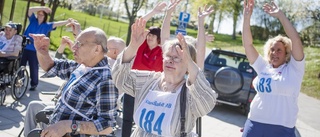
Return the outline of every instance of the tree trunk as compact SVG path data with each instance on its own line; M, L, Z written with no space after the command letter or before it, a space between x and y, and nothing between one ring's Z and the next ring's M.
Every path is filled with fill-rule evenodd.
M49 22L53 22L54 20L55 13L57 8L58 7L60 2L58 1L60 0L54 0L52 4L52 6L51 10L52 10L49 20ZM51 38L50 37L50 32L49 32L47 37Z
M240 14L241 8L242 10L241 6L242 8L241 4L241 0L236 0L236 1L233 6L234 6L233 19L233 30L232 39L235 40L236 40L236 30L238 18Z
M125 5L125 6L127 13L129 21L129 25L128 29L127 36L126 44L128 45L130 43L131 35L131 26L134 22L136 17L137 17L137 15L138 9L139 11L142 6L145 0L134 0L133 3L132 9L131 12L130 12L128 4L128 0L126 0L124 1Z
M214 22L215 20L216 12L215 12L211 15L212 19L210 22L208 30L211 34L211 32L214 33Z
M0 3L0 26L2 26L2 22L3 12L5 0L1 0Z

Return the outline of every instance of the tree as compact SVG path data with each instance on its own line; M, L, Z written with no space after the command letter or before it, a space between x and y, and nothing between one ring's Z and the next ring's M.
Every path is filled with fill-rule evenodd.
M243 7L242 9L241 1L243 0L228 0L228 4L229 2L232 8L233 22L233 28L232 39L235 40L236 38L236 29L239 16L242 11Z
M215 18L217 13L223 13L221 7L221 2L220 4L221 0L193 0L193 4L191 5L193 5L191 14L194 16L197 16L198 10L199 7L203 7L204 5L211 6L211 4L214 8L214 12L211 14L210 14L209 18L211 19L209 23L208 31L211 32L213 32L214 28L213 25L214 27ZM221 22L220 20L219 22Z
M137 12L140 10L143 5L145 1L146 0L133 0L133 1L130 5L128 1L129 0L124 0L126 10L129 21L129 25L128 30L126 44L128 45L130 41L131 35L131 26L134 22L137 16Z
M53 22L54 20L54 18L56 10L58 7L60 3L60 1L58 0L53 0L51 4L52 4L51 11L52 9L51 17L50 15L49 22Z

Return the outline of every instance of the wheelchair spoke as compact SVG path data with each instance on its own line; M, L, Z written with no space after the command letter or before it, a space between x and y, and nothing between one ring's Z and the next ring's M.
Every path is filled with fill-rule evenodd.
M20 100L18 99L22 98L25 93L26 92L29 80L28 72L27 71L25 67L23 66L19 68L16 73L13 79L12 84L12 91L11 93L12 97L16 100Z

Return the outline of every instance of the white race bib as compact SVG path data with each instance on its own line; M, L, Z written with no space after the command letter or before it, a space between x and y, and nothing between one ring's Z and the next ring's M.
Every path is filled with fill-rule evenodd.
M154 88L151 89L145 98L138 107L134 114L134 120L137 125L138 126L145 131L159 136L173 136L171 133L171 124L172 118L177 100L177 98L181 90L182 85L175 93L170 92L156 91L153 90ZM156 81L154 86L158 84Z

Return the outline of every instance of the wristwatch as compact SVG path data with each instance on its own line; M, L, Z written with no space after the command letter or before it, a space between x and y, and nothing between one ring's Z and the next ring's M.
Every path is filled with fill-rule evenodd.
M72 133L70 134L75 135L80 133L80 121L72 120L71 129L72 129Z

